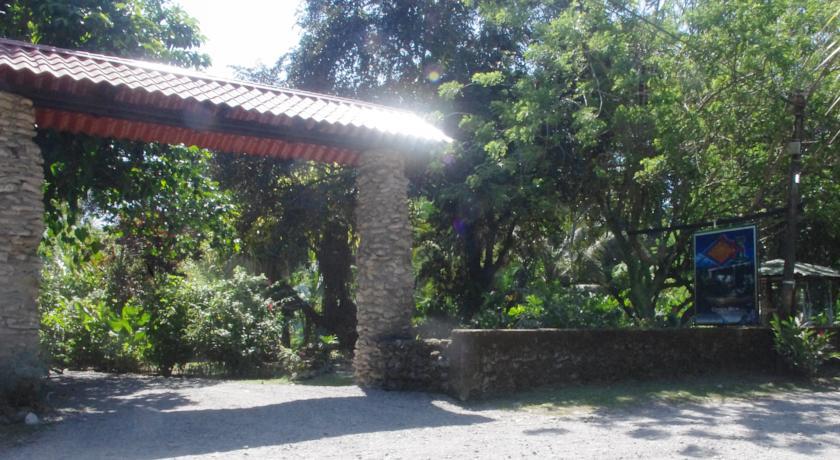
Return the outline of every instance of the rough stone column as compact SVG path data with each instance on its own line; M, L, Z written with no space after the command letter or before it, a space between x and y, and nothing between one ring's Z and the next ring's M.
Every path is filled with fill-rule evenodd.
M13 94L0 92L0 374L7 376L24 362L29 363L37 356L39 320L36 303L39 286L40 261L36 251L43 232L43 216L42 187L43 181L42 158L39 147L34 143L34 109L31 101ZM15 382L0 382L7 384Z
M408 180L405 174L405 157L398 152L382 151L370 151L363 154L357 172L358 197L356 215L360 244L357 255L357 324L358 338L355 352L354 369L357 382L362 385L383 386L387 380L388 344L396 340L410 338L410 322L413 310L413 292L414 278L411 262L412 233L409 219L407 193Z

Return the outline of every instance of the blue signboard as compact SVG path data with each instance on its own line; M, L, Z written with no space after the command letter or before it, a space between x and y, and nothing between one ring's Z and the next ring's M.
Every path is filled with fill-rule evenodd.
M694 238L695 293L695 324L753 324L758 323L756 235L755 226L695 233Z

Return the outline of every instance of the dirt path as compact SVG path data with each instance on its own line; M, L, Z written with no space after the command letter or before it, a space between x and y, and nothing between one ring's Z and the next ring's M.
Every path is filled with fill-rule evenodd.
M752 458L840 458L840 391L815 393L789 392L770 397L728 401L723 403L644 404L622 409L601 409L590 413L552 414L496 409L486 404L469 409L439 395L361 390L354 386L313 386L226 381L166 379L74 372L53 382L50 404L59 409L60 420L42 426L12 446L0 443L0 459L92 458L153 459L176 457L191 458L557 458L683 458L687 457Z

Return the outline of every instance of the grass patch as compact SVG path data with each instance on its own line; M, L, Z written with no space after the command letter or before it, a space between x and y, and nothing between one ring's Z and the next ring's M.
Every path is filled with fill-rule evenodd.
M287 376L283 376L274 378L260 379L252 379L242 380L243 383L260 384L286 384L316 386L347 386L354 385L352 373L340 371L317 375L311 378L301 379L293 379Z
M617 409L653 403L677 404L710 402L764 397L787 392L815 392L836 391L840 389L840 375L833 375L812 381L757 375L726 375L724 376L700 377L688 379L622 382L613 384L599 384L544 387L478 403L476 409L507 409L565 414L570 413L585 413L605 409Z

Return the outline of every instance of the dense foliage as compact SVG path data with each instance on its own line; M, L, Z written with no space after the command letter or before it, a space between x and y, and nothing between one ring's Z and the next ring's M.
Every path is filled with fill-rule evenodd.
M293 84L440 111L441 120L459 140L455 147L435 160L424 177L415 182L415 261L419 274L418 306L422 315L457 315L466 323L481 312L514 307L540 286L551 285L566 289L575 284L598 284L631 321L641 325L687 322L692 296L689 246L692 229L670 229L674 226L775 209L785 204L786 143L794 129L790 101L798 93L807 98L806 136L810 139L804 175L805 214L803 235L819 234L821 238L802 240L803 259L830 265L836 263L837 231L823 210L837 202L830 177L837 168L836 144L829 142L837 130L837 113L828 110L839 91L829 47L837 29L836 11L827 3L776 1L770 3L581 1L458 1L370 3L346 0L311 0L300 19L304 34L299 47L273 70L287 69ZM775 257L783 243L779 218L759 221L764 256ZM647 233L634 232L648 228L666 229Z
M785 205L784 147L794 128L788 100L798 91L807 91L808 103L815 107L806 122L815 155L837 150L828 140L837 117L824 114L838 88L814 69L826 44L824 29L834 11L827 5L811 3L803 13L798 2L720 4L714 1L672 4L584 1L551 11L547 4L560 6L565 2L534 2L530 12L520 2L489 1L478 3L483 17L499 26L522 31L527 36L514 51L514 63L493 72L473 75L468 84L499 88L502 97L491 103L491 116L469 114L461 122L500 169L522 157L542 163L568 157L555 168L538 170L543 181L559 177L572 186L572 196L563 201L572 213L581 212L589 234L584 237L596 262L571 267L579 281L603 284L631 317L646 322L662 314L680 314L690 297L663 312L663 298L673 288L690 289L690 229L671 229L677 225L757 212ZM772 254L779 249L777 220L760 223L766 252ZM441 87L442 95L469 97L464 82L450 82ZM817 172L807 185L821 190L828 185ZM665 230L641 234L633 230L659 227ZM819 206L806 207L808 217L818 213ZM486 170L474 169L472 177L481 179ZM835 155L820 166L837 165ZM819 252L817 241L805 252Z
M774 346L777 352L792 370L808 377L816 376L821 366L826 362L833 359L840 359L840 353L834 350L832 343L833 333L829 331L813 329L813 325L799 317L794 317L786 319L781 319L777 316L770 320L774 336Z
M89 367L122 372L153 368L168 376L176 369L183 372L190 362L210 363L227 373L241 375L256 371L263 363L278 362L280 371L291 364L290 371L299 371L306 366L298 361L289 362L292 351L281 346L283 327L280 317L283 302L273 297L275 291L263 276L250 275L240 266L227 273L206 262L184 264L184 274L166 276L152 283L138 283L135 266L140 265L123 247L107 240L101 242L103 248L82 265L71 262L77 247L69 245L56 249L47 260L40 302L42 317L42 343L50 355L55 366L81 368ZM93 230L94 237L109 238Z
M281 324L277 319L280 308L273 309L274 301L268 295L268 283L264 277L248 275L243 269L236 269L229 279L214 280L196 288L192 294L200 306L193 311L196 316L189 328L188 336L200 353L213 361L223 363L232 373L241 373L257 366L261 363L271 361L278 355L282 331Z

